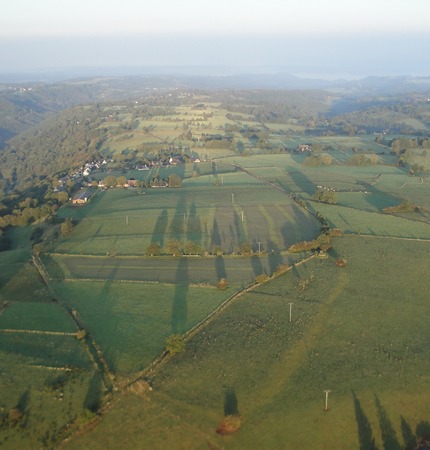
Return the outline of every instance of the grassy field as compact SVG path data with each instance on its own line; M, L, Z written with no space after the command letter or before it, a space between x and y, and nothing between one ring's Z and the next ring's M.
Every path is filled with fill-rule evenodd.
M42 281L36 269L30 262L30 239L33 227L9 229L8 235L12 241L12 248L0 254L0 390L1 394L0 407L0 447L7 449L38 448L51 448L60 439L68 425L83 415L86 409L90 408L93 397L95 372L84 347L73 335L67 335L76 331L74 324L57 303L52 301L52 294ZM11 419L14 408L21 416L20 420L16 423Z
M255 252L258 248L257 241L262 242L263 248L267 250L277 249L283 250L294 242L312 238L318 232L319 223L310 215L296 206L288 196L280 192L267 188L254 178L242 173L227 173L222 175L222 186L208 186L206 177L192 178L181 189L147 189L144 194L137 190L115 189L98 194L90 204L80 208L68 206L62 209L61 216L79 219L79 223L71 234L55 242L50 251L58 253L93 255L144 255L149 243L158 243L163 247L169 240L176 239L182 242L189 240L199 243L204 249L209 250L218 245L227 253L233 252L242 242L249 241Z
M66 448L134 448L147 445L151 448L198 449L209 448L243 449L263 448L278 449L292 448L347 449L369 448L373 438L378 449L401 450L412 436L429 430L427 389L430 370L427 344L430 334L427 319L429 312L427 282L430 265L428 243L368 238L337 238L331 258L324 260L316 259L247 294L233 304L216 320L189 342L185 354L173 358L152 376L154 391L144 399L130 393L122 397L115 406L105 414L99 426L91 432L71 442ZM241 415L241 428L236 434L220 437L215 431L227 413ZM330 390L328 412L324 412L324 390ZM346 258L347 267L335 267L334 258ZM312 278L306 290L299 288L300 280ZM289 305L292 301L292 321L289 323Z
M195 284L200 283L207 283L213 285L221 278L226 278L231 283L238 285L246 285L253 281L255 277L264 273L271 274L282 264L293 264L299 257L295 254L289 254L269 253L269 255L255 255L251 257L160 257L114 257L101 257L74 255L52 254L43 256L43 261L50 276L55 279L109 281L152 282L171 283L186 282Z
M0 423L17 404L25 415L19 426L0 426L0 444L8 448L40 448L52 446L70 422L88 419L89 410L97 410L103 388L83 343L71 335L77 328L61 307L74 311L78 324L89 332L118 383L135 376L164 351L168 335L190 331L236 291L254 281L257 275L273 273L280 264L293 265L300 258L285 251L294 242L314 239L320 231L320 223L290 198L293 193L306 200L309 207L348 234L366 234L374 237L347 236L337 239L328 259L316 258L241 296L187 343L186 353L168 359L164 366L150 375L154 390L145 394L123 393L93 431L70 443L68 448L152 448L156 449L245 448L297 448L346 449L369 448L373 436L379 449L401 450L409 435L429 425L426 416L428 374L427 287L430 242L412 242L402 238L430 240L430 226L425 211L400 217L380 213L383 208L408 200L430 210L427 178L408 176L405 170L393 165L308 167L302 164L307 155L287 154L227 157L211 162L125 173L136 178L176 173L185 178L181 189L113 189L98 193L87 206L60 208L58 216L73 218L77 224L71 234L45 244L41 258L51 279L49 290L31 262L30 243L31 228L10 230L13 248L0 254L0 360L0 387L8 392L0 404ZM171 239L197 242L206 251L220 245L225 254L221 257L144 257L148 244L157 243L164 249ZM344 162L353 153L348 146L371 145L370 137L334 139L333 159ZM228 412L241 416L241 429L234 435L221 437L215 431ZM318 185L337 190L337 206L310 201ZM194 133L202 112L189 107L178 113L187 118ZM141 120L133 136L123 140L115 152L140 135L146 135L147 122ZM170 120L160 117L153 133L172 132ZM233 256L244 241L250 243L254 256ZM219 278L227 278L229 288L223 292L214 287ZM323 412L324 389L330 389L329 412ZM221 114L211 119L214 134L225 117ZM334 264L336 258L346 258L347 266L341 269ZM265 180L280 186L285 192L269 187ZM292 302L292 322L288 316ZM98 173L101 180L108 172Z
M31 330L59 332L67 332L71 333L76 332L76 328L71 320L57 303L21 302L16 302L8 305L2 312L0 316L0 329L8 329Z
M310 206L313 210L318 211L326 219L330 226L338 228L347 233L382 236L390 236L402 238L409 238L430 240L430 226L429 224L403 217L399 217L391 215L366 211L335 205L329 205L321 203L312 202Z
M0 430L0 447L9 450L17 450L25 448L53 448L56 442L62 437L65 430L70 423L85 417L84 408L91 406L95 384L93 380L95 375L91 369L81 370L59 371L33 365L36 361L31 357L18 356L5 351L0 351L1 363L0 389L2 393L1 402L1 415L3 419L11 409L16 408L22 413L22 420L16 425L2 423ZM61 345L65 342L48 340L42 346ZM80 345L76 340L76 346Z
M238 287L231 287L224 292L212 287L202 287L189 285L183 272L180 279L175 285L126 283L106 281L102 282L57 282L52 284L56 293L67 307L76 309L81 323L89 330L101 349L111 370L118 375L130 375L146 367L164 351L166 338L173 334L184 333L201 321L227 298ZM185 267L177 269L186 272Z

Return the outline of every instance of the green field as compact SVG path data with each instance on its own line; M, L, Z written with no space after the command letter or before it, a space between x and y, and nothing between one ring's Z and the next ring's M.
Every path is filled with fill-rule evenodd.
M0 255L0 356L5 362L3 387L11 386L13 372L23 367L39 374L31 384L26 374L21 374L1 405L4 417L24 396L28 430L40 426L40 431L33 436L0 428L0 439L11 439L5 448L20 448L30 442L33 447L49 447L45 440L57 441L69 422L85 421L100 404L108 374L113 376L114 403L91 432L70 442L68 448L169 448L180 449L221 448L298 448L345 449L368 448L373 437L379 449L401 450L407 431L426 426L428 375L426 305L430 252L430 229L425 211L398 215L382 214L382 209L408 200L430 210L426 178L408 176L405 170L393 165L352 166L336 164L320 167L302 165L306 155L296 153L224 158L216 161L129 172L98 172L99 180L110 174L148 178L176 173L184 178L181 189L112 189L101 191L84 207L63 206L58 213L59 219L72 218L76 225L70 234L45 243L40 257L47 273L49 286L45 285L28 251L31 229L12 229L13 249ZM120 390L166 351L166 339L173 334L186 334L244 286L251 285L260 274L271 274L286 263L292 270L241 295L187 342L185 354L168 358L161 367L147 374L154 390L138 394ZM315 258L304 264L297 264L306 254L291 254L287 250L292 243L315 239L322 227L315 215L320 213L331 227L340 228L347 236L336 238L328 259ZM215 431L229 410L241 415L241 428L235 435L220 437ZM201 248L200 255L172 257L166 249L170 240L198 243ZM312 201L318 186L336 190L336 206ZM332 154L336 162L345 161L351 153L346 142ZM147 256L147 247L154 243L160 244L162 256ZM330 411L323 412L324 389L330 389ZM87 331L87 338L79 342L73 334L79 327ZM242 243L249 243L253 255L239 255ZM222 277L230 284L224 292L215 287ZM59 375L65 377L59 390L51 386ZM347 259L344 269L333 264L338 257ZM293 194L305 202L309 212L293 200ZM59 392L67 399L67 407L60 407ZM211 255L216 247L222 248L223 256ZM92 359L99 352L98 371ZM289 303L293 303L291 323L289 319Z
M232 287L223 292L213 287L200 287L187 284L185 278L174 285L110 282L54 282L53 286L56 293L67 307L76 309L80 320L84 327L89 330L102 351L112 372L118 375L130 375L145 368L165 350L165 341L168 336L179 333L184 333L201 321L226 299L236 289Z
M72 333L77 331L73 323L60 306L56 303L16 302L8 305L3 311L0 317L0 329L9 329L32 330L58 332L68 332Z
M325 260L316 259L247 294L233 304L211 324L189 342L185 354L173 358L152 376L154 391L144 398L129 394L121 398L115 407L107 412L98 427L90 433L71 442L66 448L135 448L144 445L157 449L170 448L181 449L224 448L228 449L261 448L279 449L290 448L352 449L369 448L373 438L377 448L401 449L406 446L406 440L420 431L429 429L427 388L430 370L427 345L430 335L427 319L429 311L427 282L430 265L428 243L368 238L337 238L331 257ZM233 435L222 437L214 433L227 411L240 413L241 429ZM313 280L305 291L298 287L298 282L311 276ZM329 412L324 412L324 392L330 389ZM347 267L335 267L334 258L346 258ZM293 302L291 324L289 320L289 302ZM121 415L122 410L128 410L127 416Z
M61 210L61 216L75 218L80 221L71 234L55 242L49 251L57 253L92 255L144 255L150 242L157 243L162 247L170 240L191 241L197 242L207 251L219 245L225 253L231 253L245 241L251 242L254 252L258 247L257 242L262 242L263 248L270 251L287 249L292 243L302 240L310 239L318 232L319 224L311 215L297 207L287 195L264 186L258 180L243 173L222 174L222 186L208 186L206 177L192 179L179 189L148 189L141 193L137 190L117 189L99 193L90 204L80 208L66 207Z

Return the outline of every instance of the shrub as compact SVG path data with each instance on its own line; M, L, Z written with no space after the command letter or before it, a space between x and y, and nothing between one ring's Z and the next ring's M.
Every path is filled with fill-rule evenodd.
M269 277L267 277L269 276L265 274L261 274L256 277L256 282L259 284L261 284L267 281Z
M178 334L173 334L166 339L166 347L167 351L171 354L183 353L185 350L185 342L182 336Z
M216 432L221 435L231 434L234 433L239 430L239 429L241 425L241 421L240 416L234 415L227 415L227 417L226 415L218 428L217 428Z
M228 282L225 278L221 278L217 283L217 288L221 290L225 290L228 286Z

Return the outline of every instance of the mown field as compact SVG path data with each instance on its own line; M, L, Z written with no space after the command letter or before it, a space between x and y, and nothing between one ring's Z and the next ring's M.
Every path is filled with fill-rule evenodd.
M232 286L223 292L213 287L201 287L188 284L185 276L175 284L150 284L114 282L107 280L103 282L54 282L53 288L66 307L75 309L83 326L90 331L97 344L101 349L111 371L118 376L129 376L145 368L164 351L166 338L173 334L183 334L199 323L232 294L238 286Z
M220 175L222 186L211 186L206 177L187 180L183 187L178 189L147 189L143 191L138 190L114 189L99 193L90 204L79 208L68 206L62 209L61 216L75 218L80 221L71 234L54 242L48 251L58 253L93 255L144 255L149 244L156 243L163 247L169 240L192 241L197 243L205 250L210 250L219 245L225 253L232 253L244 242L249 242L255 252L258 248L257 242L261 242L261 249L268 251L285 249L295 242L312 238L318 232L319 222L305 211L296 206L292 200L285 194L269 188L254 178L239 172Z
M302 165L307 155L296 153L223 158L212 162L151 169L141 177L166 176L173 172L185 177L180 189L110 189L99 193L84 207L63 206L58 213L59 218L71 218L77 223L71 234L43 244L41 258L50 279L47 287L30 259L29 238L32 228L10 231L14 246L0 255L0 356L5 363L0 369L2 388L9 390L0 404L0 444L13 448L53 446L70 422L86 422L99 407L105 387L85 345L91 340L114 377L114 387L134 378L165 350L167 336L187 333L233 294L254 281L258 275L274 273L280 264L294 265L306 254L288 254L287 247L296 242L316 238L322 226L314 216L292 200L292 193L304 201L311 212L321 214L330 226L340 228L348 235L364 234L372 237L348 236L336 239L328 259L314 259L238 298L187 343L186 353L172 357L160 368L148 375L154 391L122 394L93 431L69 443L68 448L233 448L299 448L344 449L369 448L374 437L378 448L400 450L412 435L428 426L426 413L427 355L426 301L430 243L402 239L430 240L430 228L425 211L395 216L381 213L382 209L407 200L429 209L428 178L412 177L386 159L373 166L334 165L317 167ZM221 247L224 256L166 256L166 245L172 240L197 242L203 251ZM236 434L221 437L215 431L228 412L241 415L241 428ZM319 185L336 190L337 205L318 203L311 199ZM16 407L24 414L17 427L11 424L8 413ZM148 245L158 243L164 256L146 256ZM90 334L88 341L76 340L77 323ZM249 243L254 256L236 256L244 242ZM330 411L323 412L324 389L330 389ZM334 156L337 161L346 160L351 150L340 148ZM224 292L214 286L223 277L230 283ZM347 259L344 269L333 264L338 257ZM293 303L291 323L289 319L289 303Z
M349 449L368 448L403 449L414 436L430 431L427 403L430 366L427 345L430 335L427 319L429 313L427 280L430 275L429 243L370 238L338 237L328 260L315 259L248 293L235 302L220 316L189 342L185 353L175 357L152 375L153 391L142 397L130 392L119 399L117 404L105 414L97 428L70 442L66 448L151 448L200 449L204 448L249 449L258 448L283 449L288 448ZM241 429L232 435L222 437L215 432L225 414L240 414ZM340 257L347 259L346 267L337 267L333 262ZM328 411L324 411L324 390L329 390ZM298 284L305 279L313 280L302 290ZM292 321L289 323L289 305L292 301Z
M98 377L83 345L75 338L76 327L58 303L53 301L53 295L43 282L37 270L30 262L30 245L29 241L33 228L14 228L7 233L12 241L12 248L0 254L0 393L0 447L7 449L38 448L51 448L61 437L69 424L86 416L90 409L97 409L101 390L100 383L96 383Z

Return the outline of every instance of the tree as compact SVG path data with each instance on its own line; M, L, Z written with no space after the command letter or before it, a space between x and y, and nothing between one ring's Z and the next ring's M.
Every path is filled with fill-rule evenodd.
M179 176L175 174L171 174L168 178L169 187L176 188L181 187L182 185L182 178Z
M69 197L68 193L64 191L62 191L57 193L57 199L59 202L60 203L66 203L68 201Z
M123 186L125 185L127 180L125 176L121 176L117 177L116 181L116 185Z
M179 240L170 240L166 245L166 252L173 255L173 256L177 256L181 255L182 250L182 246Z
M43 244L39 243L38 243L33 246L33 251L36 256L38 256L42 253L43 249Z
M166 350L171 354L183 353L185 350L185 342L182 336L178 334L173 334L166 339Z
M117 180L116 176L110 175L104 179L104 185L108 187L112 187L116 186Z
M336 192L328 189L318 189L315 193L313 198L315 199L313 200L323 203L332 204L336 204L337 200L336 196Z
M156 256L160 255L161 249L159 244L157 243L153 243L149 244L146 250L146 254L150 256Z
M74 227L72 222L70 219L66 219L66 221L62 223L60 227L60 231L62 236L65 236L71 233Z
M228 281L224 278L221 278L217 283L217 288L221 290L223 290L227 289L228 285Z
M187 241L184 246L184 253L188 255L198 255L202 254L202 250L201 246L197 243L193 241Z
M247 242L242 242L240 245L240 253L243 255L251 255L252 253L252 247L250 243L246 241Z

